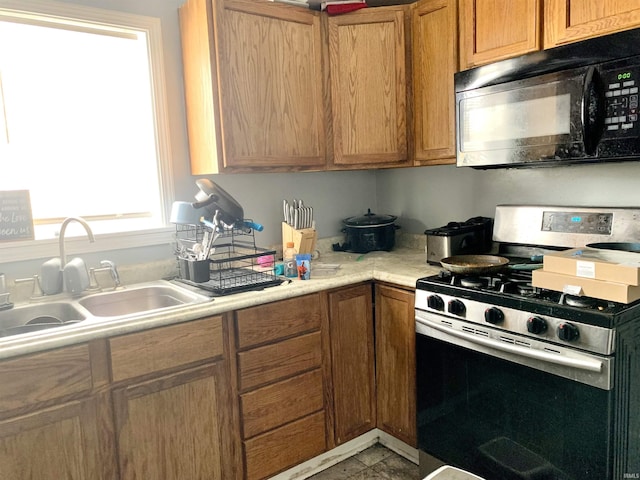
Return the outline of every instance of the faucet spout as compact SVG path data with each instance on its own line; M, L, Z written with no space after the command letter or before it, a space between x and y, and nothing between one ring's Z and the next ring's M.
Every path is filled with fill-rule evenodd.
M81 224L84 228L90 241L92 244L95 240L93 233L89 225L85 220L80 217L68 217L62 222L60 230L59 239L59 250L60 256L61 268L64 268L66 264L65 245L64 246L65 238L65 234L67 226L70 222L75 221Z

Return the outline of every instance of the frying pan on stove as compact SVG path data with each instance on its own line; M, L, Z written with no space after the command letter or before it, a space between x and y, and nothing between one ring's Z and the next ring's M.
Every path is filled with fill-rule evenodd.
M441 260L442 267L451 272L456 274L471 275L480 275L494 273L502 270L509 264L509 260L505 257L490 255L458 255L445 258Z

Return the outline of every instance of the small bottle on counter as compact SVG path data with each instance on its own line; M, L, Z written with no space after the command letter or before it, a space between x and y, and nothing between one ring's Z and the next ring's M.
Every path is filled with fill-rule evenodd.
M294 242L287 242L286 247L283 253L284 273L285 277L296 277L298 276L296 260L296 256L297 252L294 247Z

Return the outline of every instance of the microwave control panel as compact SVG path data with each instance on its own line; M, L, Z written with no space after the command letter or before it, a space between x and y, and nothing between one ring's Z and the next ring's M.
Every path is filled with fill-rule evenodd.
M638 135L640 72L640 68L634 67L613 71L605 71L603 75L605 98L606 117L605 118L605 135L609 137L625 137L633 135Z

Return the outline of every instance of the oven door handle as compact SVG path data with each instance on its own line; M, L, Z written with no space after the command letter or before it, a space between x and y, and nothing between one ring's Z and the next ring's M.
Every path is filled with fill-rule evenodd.
M596 359L584 356L581 358L562 356L551 352L523 347L476 335L456 330L428 319L416 316L415 320L420 323L448 335L454 336L476 344L483 345L498 350L518 355L529 358L540 360L578 369L601 373L603 368L603 363Z

